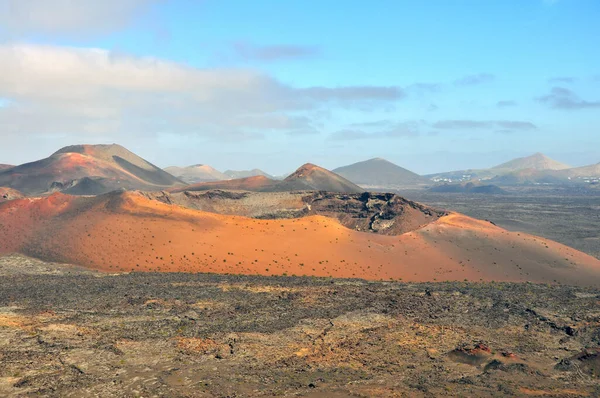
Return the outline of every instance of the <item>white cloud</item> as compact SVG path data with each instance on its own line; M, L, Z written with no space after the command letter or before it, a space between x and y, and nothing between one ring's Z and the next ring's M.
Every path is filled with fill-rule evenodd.
M103 135L117 140L122 134L141 136L156 133L179 134L202 134L214 137L256 137L258 133L289 130L312 130L313 126L308 116L313 111L316 115L324 106L369 107L386 106L402 98L405 94L401 88L368 86L294 88L257 71L245 69L202 69L154 58L140 58L98 49L88 49L18 44L0 46L0 98L5 98L8 104L0 108L0 130L5 134L70 134L75 135L90 134Z
M151 6L163 0L0 0L0 31L5 31L11 34L44 33L42 34L95 33L108 32L125 27L135 17L141 14Z

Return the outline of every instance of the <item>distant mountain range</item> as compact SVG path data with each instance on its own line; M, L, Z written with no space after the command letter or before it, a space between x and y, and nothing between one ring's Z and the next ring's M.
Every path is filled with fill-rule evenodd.
M17 166L0 165L0 187L10 188L28 196L49 193L58 191L78 195L96 195L118 189L155 191L159 190L184 191L219 189L230 189L269 192L300 190L318 190L353 193L369 190L388 190L414 188L435 188L439 192L500 193L501 186L552 184L560 185L577 184L600 186L600 164L574 168L549 158L541 153L512 160L487 169L469 169L421 176L382 158L375 158L330 170L308 163L283 179L278 179L258 169L220 172L208 165L200 164L187 167L170 167L162 170L119 145L107 145L76 145L63 148L45 159ZM475 185L465 185L471 181Z
M260 175L245 178L222 181L200 183L180 188L172 189L171 192L192 191L202 191L218 189L243 190L261 192L307 191L321 191L355 193L359 193L365 191L361 187L334 173L321 167L308 163L299 168L293 173L283 180L277 180Z
M446 172L421 176L384 159L376 158L333 169L334 172L365 188L374 189L421 188L432 185L437 186L442 184L441 191L446 192L477 192L500 193L501 189L497 186L528 185L539 185L552 184L557 185L580 184L600 184L600 164L574 168L568 165L552 159L541 153L536 153L530 156L518 158L487 169L471 169ZM474 182L477 184L466 186L466 182ZM486 182L487 187L482 186L481 181Z
M600 178L600 165L595 165L575 168L554 160L540 153L529 156L515 159L488 169L470 169L426 175L432 182L441 183L475 181L484 181L498 185L551 184L592 183Z

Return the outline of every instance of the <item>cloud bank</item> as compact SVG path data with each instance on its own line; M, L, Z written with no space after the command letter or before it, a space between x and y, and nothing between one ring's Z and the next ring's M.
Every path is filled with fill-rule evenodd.
M256 137L256 133L265 134L271 131L314 131L314 125L310 118L311 112L317 113L320 109L336 107L367 109L389 106L406 96L400 87L357 86L327 87L322 86L299 88L282 83L261 72L247 69L202 69L154 58L142 58L102 50L20 44L0 46L0 95L7 103L0 108L0 127L5 134L53 134L98 135L117 138L122 134L142 136L157 133L207 135L214 137Z
M131 22L133 18L143 13L162 0L0 0L0 30L15 35L21 35L33 33L50 34L65 34L74 33L78 35L85 33L105 33L120 29L124 27Z

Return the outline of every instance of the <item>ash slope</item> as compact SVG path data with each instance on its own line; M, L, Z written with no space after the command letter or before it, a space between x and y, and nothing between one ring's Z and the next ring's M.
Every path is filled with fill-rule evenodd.
M185 184L167 173L119 145L112 145L76 145L63 148L53 154L48 158L14 167L0 172L0 185L16 189L28 195L42 194L51 191L69 190L73 193L80 194L99 194L122 188L129 189L162 189ZM82 184L79 188L75 188L78 184Z
M209 213L167 204L132 192L116 192L98 197L75 197L56 193L46 198L14 200L0 204L0 254L18 252L45 260L76 264L105 271L175 271L271 275L300 275L362 278L371 280L400 278L406 281L474 280L557 282L573 285L600 285L600 260L557 243L529 235L508 232L489 223L454 213L435 219L420 228L398 235L387 235L356 231L348 228L334 218L316 215L290 219L261 220L238 216Z

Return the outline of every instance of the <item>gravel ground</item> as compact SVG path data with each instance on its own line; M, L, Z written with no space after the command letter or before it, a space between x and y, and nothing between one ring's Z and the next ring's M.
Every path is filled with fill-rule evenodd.
M412 284L290 277L256 277L225 275L140 273L115 275L99 274L68 266L44 263L20 256L0 257L0 396L121 397L199 397L294 396L317 397L474 396L598 396L600 392L599 372L600 312L598 305L600 290L562 286L498 283L458 283Z

